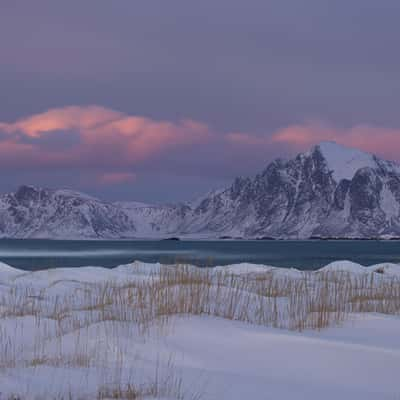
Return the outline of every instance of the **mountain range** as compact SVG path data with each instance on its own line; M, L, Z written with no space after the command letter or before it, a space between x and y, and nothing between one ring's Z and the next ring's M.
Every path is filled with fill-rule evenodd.
M372 154L339 145L333 142L323 142L287 161L278 159L270 163L263 171L252 178L236 178L228 188L211 192L192 202L168 205L150 205L132 202L106 202L81 193L68 190L52 190L23 185L15 192L0 196L0 237L10 238L94 239L163 238L174 236L189 238L216 238L225 237L295 239L304 239L312 237L327 238L385 238L400 237L400 166L394 162L383 160Z

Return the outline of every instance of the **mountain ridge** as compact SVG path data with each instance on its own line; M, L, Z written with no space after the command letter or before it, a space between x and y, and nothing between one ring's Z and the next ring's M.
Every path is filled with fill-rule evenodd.
M158 238L169 236L201 238L216 238L224 236L250 238L270 237L280 239L306 239L311 237L376 238L400 237L400 167L397 163L380 159L375 155L329 142L321 143L287 161L275 159L263 171L251 178L237 177L229 187L211 192L192 202L166 205L150 205L134 202L106 202L84 194L68 190L41 189L30 186L21 186L16 192L0 196L0 237L23 238L97 239Z

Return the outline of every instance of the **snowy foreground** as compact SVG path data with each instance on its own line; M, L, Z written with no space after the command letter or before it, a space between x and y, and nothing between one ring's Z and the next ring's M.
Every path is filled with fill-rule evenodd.
M25 399L251 399L361 399L400 400L400 265L382 264L369 267L343 261L332 263L315 273L246 264L204 269L188 266L166 266L136 262L111 269L92 267L25 272L0 263L0 400Z

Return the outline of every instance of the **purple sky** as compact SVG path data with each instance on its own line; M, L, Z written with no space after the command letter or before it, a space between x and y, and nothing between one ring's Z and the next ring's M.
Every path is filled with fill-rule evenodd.
M388 158L400 160L400 50L400 2L396 0L305 0L300 2L283 0L205 0L199 1L153 0L17 1L2 1L0 8L0 165L2 169L0 192L12 190L22 183L51 187L67 187L84 191L108 199L127 199L158 202L190 199L210 189L227 185L235 175L254 175L275 157L286 157L326 139L364 148Z

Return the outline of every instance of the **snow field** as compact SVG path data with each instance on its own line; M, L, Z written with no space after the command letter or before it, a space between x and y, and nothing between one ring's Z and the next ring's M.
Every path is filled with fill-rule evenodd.
M314 272L243 264L204 269L189 265L170 266L137 262L112 269L91 267L25 272L0 264L0 399L91 399L138 399L142 398L171 399L321 399L395 399L400 393L397 375L400 367L400 265L384 264L367 267L341 260Z

